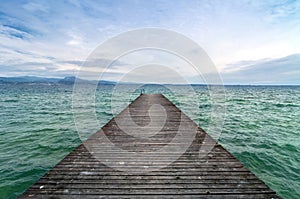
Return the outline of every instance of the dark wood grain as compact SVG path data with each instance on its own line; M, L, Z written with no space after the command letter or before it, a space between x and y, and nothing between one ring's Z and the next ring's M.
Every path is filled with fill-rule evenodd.
M118 115L103 126L101 130L75 149L53 168L49 171L18 198L50 198L54 199L79 198L280 198L274 191L252 173L239 161L199 127L187 116L165 97L159 94L142 94ZM97 144L97 135L105 134L109 140L122 149L139 153L150 151L151 161L126 158L121 153L115 154L115 151L105 151L113 156L107 157L106 161L112 163L118 161L127 161L122 167L128 167L132 169L153 164L162 165L161 169L149 172L133 173L121 171L107 166L96 158L99 153L106 148L102 146L96 146L92 155L86 146ZM174 153L155 152L160 148L166 145L183 146L185 136L187 140L192 128L195 128L193 141L185 152L172 163L167 165L169 159L161 159L178 155ZM166 112L165 124L156 134L152 135L157 126L153 122L151 127L147 127L151 121L151 117L155 121L162 116L160 111L152 111L150 119L149 110L154 103L163 106ZM145 136L152 134L148 137L137 137L129 135L120 128L120 123L126 127ZM183 133L183 142L172 142L177 133ZM200 147L207 147L212 149L208 152L199 151ZM136 127L127 124L132 120L136 123ZM118 155L118 160L113 155ZM142 131L138 127L143 127Z

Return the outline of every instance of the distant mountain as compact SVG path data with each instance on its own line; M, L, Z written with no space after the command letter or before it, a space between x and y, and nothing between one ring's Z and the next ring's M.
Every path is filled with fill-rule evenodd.
M47 78L32 76L21 76L17 77L0 77L0 83L56 83L61 79L55 78Z
M91 81L78 78L77 78L74 76L68 76L58 81L58 83L65 84L74 84L76 80L76 83L85 84L93 84L110 85L114 85L117 83L112 81L107 81L103 80L97 81L95 80Z
M75 79L77 83L86 84L98 84L96 83L103 85L115 85L116 83L117 82L101 80L99 82L97 81L91 81L78 78L77 78L74 76L68 76L61 79L59 78L48 78L32 76L20 76L18 77L0 77L0 84L14 84L33 83L47 83L60 84L64 84L71 85L75 83Z
M89 84L87 83L93 83L90 81L77 78L74 76L68 76L64 78L59 80L58 83L63 84L74 84L75 82L76 80L77 82L78 83L85 83Z
M99 82L98 80L98 85L115 85L118 83L111 81L100 80Z

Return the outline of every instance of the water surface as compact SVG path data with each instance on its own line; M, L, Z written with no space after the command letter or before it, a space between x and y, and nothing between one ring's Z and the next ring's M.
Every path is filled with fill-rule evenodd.
M41 177L81 142L74 123L72 111L72 86L68 85L44 84L19 84L15 85L0 85L0 185L0 198L15 198ZM233 154L269 186L285 198L300 198L300 157L300 87L294 86L226 86L226 114L224 126L219 142L229 151ZM155 85L144 86L145 93L162 93L166 96L205 130L207 130L211 122L210 113L212 109L212 103L207 88L203 86L193 86L193 93L187 91L184 86L170 86L166 88ZM120 110L139 95L140 89L133 93L123 92L112 93L113 89L111 86L104 86L96 90L95 109L99 128L110 120L114 115L111 111L111 106L119 106L116 110ZM86 126L86 138L96 131ZM197 100L198 107L190 107ZM84 105L81 111L84 119L85 110ZM86 123L83 119L82 124Z

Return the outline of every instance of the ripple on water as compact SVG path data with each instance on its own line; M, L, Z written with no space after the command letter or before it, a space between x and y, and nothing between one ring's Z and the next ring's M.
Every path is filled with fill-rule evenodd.
M252 171L272 188L285 198L300 198L300 174L299 169L300 161L299 157L300 149L300 87L276 87L226 86L226 116L223 130L219 141ZM54 85L48 86L36 85L26 86L22 85L6 86L0 85L0 137L0 196L4 198L15 198L39 178L81 142L75 128L72 112L72 86ZM186 92L185 86L175 86L170 90L154 86L145 86L146 93L162 93L206 130L211 122L211 112L212 105L207 88L203 86L193 86L198 100L199 113L191 104L196 101L193 94ZM97 89L95 103L97 118L100 124L104 124L113 116L110 109L112 88ZM82 125L90 123L84 120L90 109L95 106L86 103L83 95L81 109ZM116 102L122 102L126 99L133 100L139 93L132 94L119 92L115 97ZM87 126L87 136L95 131ZM125 105L121 104L119 109Z

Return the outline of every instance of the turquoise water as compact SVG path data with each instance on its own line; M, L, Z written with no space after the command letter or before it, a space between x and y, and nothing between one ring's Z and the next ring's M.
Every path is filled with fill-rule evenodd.
M253 172L284 198L300 198L300 87L292 86L226 86L226 114L224 126L219 142L239 159ZM15 198L19 195L57 163L75 147L81 143L75 127L72 111L72 86L64 85L54 85L28 84L26 85L0 85L0 198ZM196 99L182 86L174 86L169 89L153 85L145 87L146 93L163 93L205 130L209 127L210 122L211 101L206 86L195 86ZM137 90L135 93L119 92L112 95L112 87L106 86L96 91L95 105L99 128L112 118L111 107L112 96L115 101L128 103L140 94ZM199 112L189 105L196 100L199 104ZM86 130L88 135L94 133L95 129L90 129L87 125ZM120 105L119 110L125 105Z

